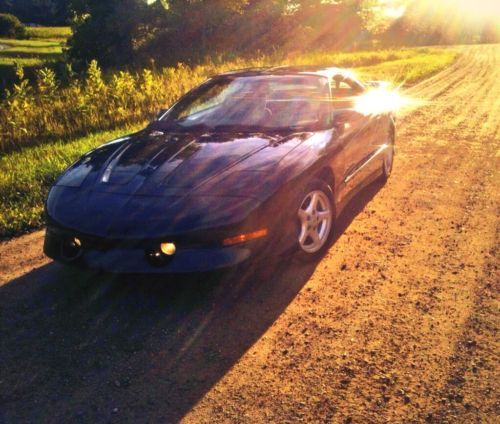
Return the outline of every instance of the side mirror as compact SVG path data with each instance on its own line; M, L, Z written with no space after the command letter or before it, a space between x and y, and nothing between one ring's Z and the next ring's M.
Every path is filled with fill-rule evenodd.
M343 135L343 134L345 130L346 118L343 114L334 112L332 118L332 126L334 130L339 134L337 135Z
M352 109L342 109L338 110L335 110L332 115L332 127L337 131L339 135L343 135L347 131L351 131L356 128L362 123L363 117L360 113Z
M160 109L156 116L156 120L160 120L163 115L169 110L167 109Z

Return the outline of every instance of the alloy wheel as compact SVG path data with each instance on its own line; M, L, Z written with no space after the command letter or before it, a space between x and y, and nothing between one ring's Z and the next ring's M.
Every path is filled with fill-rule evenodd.
M330 200L324 192L319 190L315 190L308 193L303 200L298 211L298 215L300 222L300 233L298 239L301 249L308 253L316 253L323 247L328 240L332 224L333 216Z

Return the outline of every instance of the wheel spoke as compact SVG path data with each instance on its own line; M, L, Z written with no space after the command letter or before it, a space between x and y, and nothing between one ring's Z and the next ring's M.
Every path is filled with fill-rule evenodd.
M321 243L320 237L319 236L316 230L311 230L310 232L309 230L309 235L312 240L314 245Z
M307 227L302 226L300 235L299 236L299 243L303 246L308 236L308 230L305 228Z
M308 219L307 219L309 215L306 210L300 209L298 211L298 215L301 221L301 222L306 223Z
M318 202L319 200L317 192L315 192L312 194L310 206L311 210L311 212L313 212L317 211L318 207Z
M330 218L331 216L331 215L330 211L326 210L327 211L322 211L318 212L317 216L319 221L324 221Z

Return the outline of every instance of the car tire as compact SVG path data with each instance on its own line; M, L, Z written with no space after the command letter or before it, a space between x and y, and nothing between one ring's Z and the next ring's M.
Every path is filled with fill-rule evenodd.
M335 210L332 189L326 182L320 179L315 178L308 182L301 194L295 207L296 233L296 258L304 262L319 260L329 248L332 237L335 217Z
M381 178L383 182L387 182L392 172L395 150L395 130L392 125L389 131L388 144L382 163L382 173Z

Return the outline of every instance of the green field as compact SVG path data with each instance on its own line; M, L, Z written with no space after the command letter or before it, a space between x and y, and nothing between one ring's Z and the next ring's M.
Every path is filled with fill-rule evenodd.
M356 72L363 78L378 80L386 80L398 85L408 86L416 83L436 73L450 65L455 59L457 55L456 51L452 49L446 50L442 49L436 50L427 49L427 53L417 55L403 59L399 59L391 61L383 62L373 66L364 66L356 68Z
M139 129L141 125L133 127L128 127L113 131L103 132L68 142L62 141L32 148L0 158L0 196L2 200L0 207L0 239L11 237L42 226L43 203L48 188L60 172L85 152L106 141L128 132L132 132Z
M44 40L57 42L61 43L65 43L67 39L71 34L71 27L27 27L28 36L32 39Z
M30 39L20 40L0 38L0 88L7 87L15 80L15 68L16 64L24 67L27 74L32 76L35 69L50 65L62 58L64 48L71 31L69 27L29 27L27 28Z
M419 48L394 51L364 52L333 54L318 53L272 62L272 58L261 58L250 61L240 59L230 62L200 66L193 69L185 66L176 69L168 68L156 74L151 74L147 84L143 77L131 78L122 75L104 86L102 95L90 98L96 108L95 115L85 115L85 109L73 111L74 103L65 103L63 89L55 100L43 108L43 102L33 109L34 131L40 128L46 120L47 127L60 134L59 139L48 142L41 137L38 146L25 146L0 156L0 196L2 200L0 207L0 238L8 238L41 227L43 223L43 203L48 189L59 173L86 151L110 139L136 130L143 126L146 118L153 115L156 109L166 106L188 89L215 73L237 68L288 63L325 65L334 63L339 66L348 67L363 77L370 79L384 79L399 85L411 85L449 66L456 58L458 53L454 49ZM47 121L55 113L50 108L54 102L60 102L59 108L54 109L73 127L67 127L54 121ZM74 101L77 92L85 99L84 93L78 90L65 94ZM73 135L85 130L92 135L80 137ZM121 90L127 95L120 100L116 90ZM147 87L151 90L149 95L142 94ZM109 95L109 89L114 90L114 97ZM102 128L115 128L106 132Z
M60 41L44 40L33 39L25 40L0 39L0 44L5 45L4 49L0 53L0 63L5 64L14 65L14 63L19 63L24 66L42 65L48 62L52 62L61 58L63 45Z

